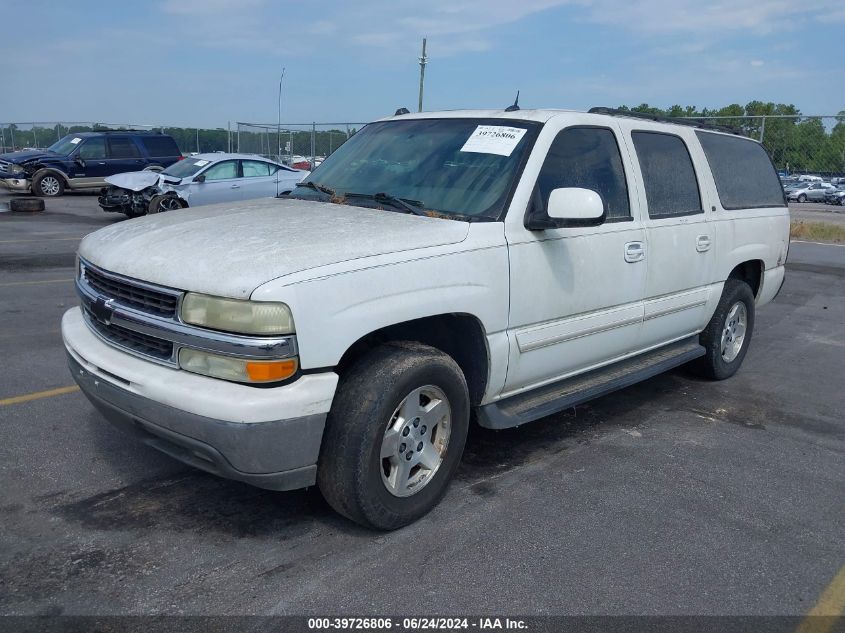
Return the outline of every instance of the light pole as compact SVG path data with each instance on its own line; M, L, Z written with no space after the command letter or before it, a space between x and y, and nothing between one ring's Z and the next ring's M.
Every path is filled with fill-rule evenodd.
M426 46L426 38L423 38L422 49L422 53L419 58L420 70L419 99L418 106L418 111L422 113L423 105L424 77L425 71L425 67L427 63Z
M285 72L285 68L283 67L279 82L278 105L277 135L278 159L281 161L281 115L282 84Z

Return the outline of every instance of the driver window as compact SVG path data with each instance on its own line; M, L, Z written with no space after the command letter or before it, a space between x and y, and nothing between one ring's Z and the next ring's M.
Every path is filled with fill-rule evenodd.
M228 161L224 161L213 166L206 170L204 173L206 181L213 181L237 178L237 163L233 160Z
M90 138L86 140L79 150L78 156L83 159L88 160L105 159L106 155L105 144L105 138L100 137L98 138Z
M593 190L600 195L607 211L607 220L627 220L631 218L625 174L618 145L614 134L610 129L593 127L570 127L560 132L553 142L539 175L537 187L543 206L547 203L551 191L556 188L575 187Z

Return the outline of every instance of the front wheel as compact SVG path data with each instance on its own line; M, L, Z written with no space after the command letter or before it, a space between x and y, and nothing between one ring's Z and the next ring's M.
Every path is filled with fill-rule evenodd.
M807 201L807 196L804 194L800 194L797 199L798 202L803 203Z
M64 191L64 182L62 178L53 173L40 174L35 178L32 184L33 193L38 196L47 197L54 197L61 196Z
M147 213L152 214L175 210L183 208L181 203L177 197L173 195L156 195L151 198Z
M746 282L736 279L728 279L725 283L723 292L718 305L707 327L700 335L700 342L706 351L704 356L691 363L690 368L696 373L704 377L721 381L734 375L741 365L746 354L752 337L755 315L754 309L755 305L753 292Z
M414 342L394 342L374 349L345 372L328 416L319 459L317 480L324 497L336 511L364 526L384 530L396 529L415 521L433 508L443 496L462 456L469 424L469 399L465 377L453 359L437 349Z

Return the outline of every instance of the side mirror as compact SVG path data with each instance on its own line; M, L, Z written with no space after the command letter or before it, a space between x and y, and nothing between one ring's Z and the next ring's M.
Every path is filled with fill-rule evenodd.
M206 179L206 177L204 174L200 174L193 178L193 182L203 183Z
M572 187L574 188L561 188L555 189L551 192L547 206L547 213L550 218L558 220L597 221L603 221L605 213L604 205L599 194L592 190Z
M84 159L78 154L77 153L74 157L74 161L79 165L84 167L85 163Z
M544 211L538 194L535 190L535 202L530 206L525 219L525 226L530 230L541 230L557 228L595 226L603 224L606 219L606 211L603 201L598 193L589 189L574 187L552 189Z

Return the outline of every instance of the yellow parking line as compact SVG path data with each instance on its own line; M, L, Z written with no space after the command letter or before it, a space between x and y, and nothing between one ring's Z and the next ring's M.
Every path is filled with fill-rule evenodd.
M807 615L795 633L828 633L832 631L838 619L845 610L845 564L839 571L826 588L811 611Z
M18 404L44 398L61 395L74 392L79 391L79 387L74 385L74 386L63 387L44 391L40 391L4 399L0 399L0 406Z
M0 284L0 287L4 287L25 285L46 284L57 283L72 282L74 281L73 277L68 279L57 279L53 280L33 281L16 282L4 283Z

